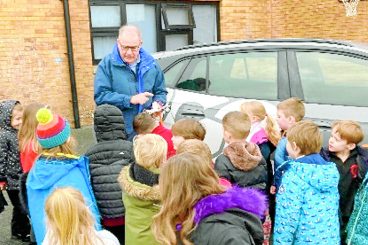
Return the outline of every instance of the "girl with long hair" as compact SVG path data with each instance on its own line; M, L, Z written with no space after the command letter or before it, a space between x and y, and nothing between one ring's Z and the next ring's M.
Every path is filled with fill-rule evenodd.
M219 178L215 172L204 158L190 153L181 153L169 159L167 163L163 166L159 179L159 188L162 200L162 206L160 212L154 217L153 228L154 235L160 243L166 245L183 244L187 245L192 244L209 244L213 245L228 244L262 244L263 240L262 224L260 220L263 216L266 208L266 198L259 190L235 187L227 189L223 186L219 184Z
M26 106L23 112L22 125L19 130L18 135L19 142L20 156L21 166L24 173L27 173L32 168L33 164L38 156L39 151L40 152L41 148L37 141L36 136L36 130L38 123L36 116L37 111L46 106L38 103L33 103Z
M30 217L37 244L41 244L44 239L46 230L45 223L45 213L41 211L44 210L45 201L52 191L57 187L73 187L81 192L96 221L96 229L100 230L100 217L93 191L90 183L89 162L88 158L84 156L76 156L71 138L71 131L69 122L59 115L52 112L46 108L40 108L36 114L38 124L36 130L36 134L37 140L42 148L40 155L29 172L26 182L27 196Z
M275 150L278 143L281 138L280 130L276 121L271 116L267 114L265 107L261 102L257 101L250 101L241 104L240 111L247 114L251 122L251 126L249 134L246 141L254 143L258 145L265 160L267 164L267 185L266 190L269 190L272 183L273 179L274 168L271 162L271 153ZM271 234L272 224L270 219L274 220L275 210L275 198L273 194L269 194L269 212L270 216L267 217L263 225L264 226L265 240L264 245L268 245Z
M45 239L42 244L45 245L51 244L56 245L117 245L120 243L113 234L106 230L96 231L94 226L95 220L91 212L87 206L81 193L76 189L68 187L55 189L46 200L45 208L46 216L47 231Z

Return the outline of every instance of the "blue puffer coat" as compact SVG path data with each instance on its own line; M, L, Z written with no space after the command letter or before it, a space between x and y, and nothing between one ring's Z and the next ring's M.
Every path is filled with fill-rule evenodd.
M137 66L137 73L135 74L125 62L121 58L118 51L117 45L115 45L112 53L108 55L99 63L96 74L94 84L94 98L97 105L106 104L116 105L122 111L128 136L131 136L133 132L133 123L134 117L139 113L139 106L131 104L130 100L133 95L144 92L149 92L155 95L149 101L144 104L142 109L149 108L151 107L153 101L159 101L165 105L167 92L164 79L163 72L152 56L143 49L141 48L139 53L140 57L140 60Z
M90 182L90 177L88 165L88 158L86 157L63 159L47 159L41 156L35 163L28 175L26 186L27 186L27 191L28 205L31 218L32 227L36 237L37 244L42 244L46 232L45 221L45 202L50 193L57 187L71 187L80 191L85 199L86 203L89 207L96 220L96 226L97 230L101 230L100 223L100 216Z
M319 154L312 154L295 160L290 160L281 165L279 170L283 172L283 174L276 198L277 202L274 235L274 245L285 245L289 244L298 245L314 244L325 245L340 245L339 220L338 216L339 200L338 186L339 178L339 173L334 163L325 161Z

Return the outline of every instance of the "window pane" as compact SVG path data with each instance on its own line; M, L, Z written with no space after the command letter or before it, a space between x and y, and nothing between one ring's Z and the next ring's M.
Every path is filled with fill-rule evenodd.
M195 58L191 60L182 77L177 85L177 88L180 88L195 91L205 91L206 87L206 60L205 56L200 58Z
M193 29L193 44L202 43L207 43L216 42L217 40L217 27L216 10L216 6L212 5L193 5L192 8L193 13L195 22L197 27Z
M188 8L178 7L168 7L166 10L166 12L169 26L170 25L188 25L190 24L189 19L189 10Z
M172 67L164 74L165 78L165 82L168 87L174 87L177 81L181 75L182 70L184 69L187 64L189 60L185 60L176 64Z
M120 6L91 6L91 17L92 27L120 27L121 23L120 12Z
M115 45L117 37L113 36L114 37L109 36L111 37L93 37L94 58L95 59L101 59L108 54L112 52L113 46Z
M186 34L172 34L170 35L166 35L165 37L166 45L166 49L164 50L174 50L181 47L188 45L188 35Z
M277 99L277 52L253 52L249 53L228 54L211 56L210 58L209 83L209 92L210 94L234 97L265 99Z
M156 34L157 30L156 25L156 18L155 7L154 5L136 4L126 4L127 19L127 23L135 25L139 27L142 33L143 47L146 51L151 52L157 52L157 38Z
M311 52L296 52L300 75L305 101L315 103L339 104L344 105L367 106L368 82L368 60L366 60L335 54Z

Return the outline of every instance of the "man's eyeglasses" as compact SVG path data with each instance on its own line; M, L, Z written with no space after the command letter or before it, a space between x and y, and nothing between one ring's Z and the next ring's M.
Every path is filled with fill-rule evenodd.
M120 48L121 48L123 52L128 52L128 50L131 50L132 52L136 52L140 49L140 45L136 46L125 46L120 44Z

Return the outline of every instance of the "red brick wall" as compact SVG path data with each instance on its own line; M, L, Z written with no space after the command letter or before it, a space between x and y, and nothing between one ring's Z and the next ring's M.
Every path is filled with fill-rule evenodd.
M222 0L220 3L220 27L221 31L220 38L222 40L248 39L265 38L269 38L271 35L271 17L270 13L271 9L271 0Z
M272 37L300 37L323 38L339 39L360 41L361 42L368 42L368 1L360 1L358 8L358 15L354 17L347 17L343 4L337 0L322 0L318 1L304 0L290 0L286 1L282 0L272 0Z
M353 40L363 42L368 42L368 1L360 1L358 8L358 15L354 17L346 17L344 5L337 0L319 0L319 1L305 0L221 0L220 6L221 40L247 39L262 38L282 38L286 37L325 38Z
M57 112L65 116L73 123L73 116L67 52L63 8L63 1L33 0L0 0L0 75L0 100L7 99L18 99L25 105L31 102L41 102L49 105ZM91 124L90 113L93 107L93 72L92 67L88 9L88 0L79 0L77 1L70 1L71 23L73 35L73 44L75 67L79 101L79 106L81 113L81 124Z

